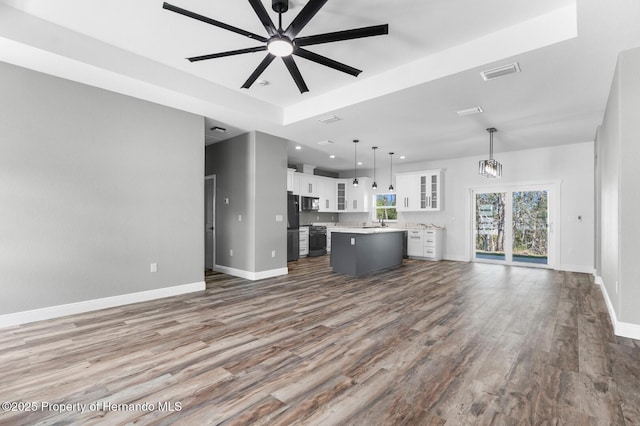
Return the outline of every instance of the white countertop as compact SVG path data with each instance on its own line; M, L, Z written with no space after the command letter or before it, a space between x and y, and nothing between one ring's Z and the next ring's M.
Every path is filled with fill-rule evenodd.
M324 226L329 230L333 231L343 229L347 229L351 230L356 229L392 229L397 231L400 230L423 230L427 229L437 230L441 230L446 229L442 226L439 226L431 224L428 225L424 224L406 224L402 225L394 224L383 228L378 225L372 225L365 227L359 224L340 223L330 222L319 222L317 223L313 223L313 225Z
M365 228L359 227L337 227L335 228L331 228L331 232L345 233L368 234L386 233L397 232L403 232L407 230L404 228L378 227Z

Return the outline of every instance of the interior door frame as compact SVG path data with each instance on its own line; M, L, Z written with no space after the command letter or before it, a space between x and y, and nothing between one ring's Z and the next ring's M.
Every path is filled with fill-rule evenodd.
M486 263L554 269L558 266L561 229L560 228L560 203L561 179L552 181L530 182L485 186L469 188L468 197L467 219L469 248L469 262ZM548 191L548 264L539 264L523 262L513 262L512 257L512 196L513 192L530 191L543 191ZM505 203L505 246L505 261L475 258L475 223L476 193L492 193L507 192Z
M212 266L212 270L216 271L216 233L217 229L216 216L216 201L217 187L216 174L205 176L205 183L204 185L206 189L206 181L211 180L213 181L213 193L211 210L213 215L213 229ZM204 228L204 254L205 258L207 253L206 246L207 243L206 236L207 231L206 226L206 214L207 210L206 201L206 194L207 193L203 194L204 198L204 205L205 209L204 212L205 218L203 226ZM206 258L204 260L205 270L206 268Z

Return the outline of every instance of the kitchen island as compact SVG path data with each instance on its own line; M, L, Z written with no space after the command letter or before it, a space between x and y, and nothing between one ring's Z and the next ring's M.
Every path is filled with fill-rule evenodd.
M384 269L400 266L403 260L404 230L374 227L375 228L337 228L332 230L330 264L334 272L358 276Z

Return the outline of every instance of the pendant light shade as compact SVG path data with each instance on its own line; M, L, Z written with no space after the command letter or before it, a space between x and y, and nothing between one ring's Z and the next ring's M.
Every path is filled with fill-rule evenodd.
M390 180L389 191L392 192L394 191L394 188L392 184L393 179L392 168L392 160L394 153L392 152L389 153L390 157Z
M502 176L502 166L497 160L493 159L493 134L498 130L495 128L489 128L485 129L490 133L490 154L488 160L481 160L479 163L479 174L487 178L498 178Z
M373 179L372 190L377 190L376 175L376 157L375 152L376 154L377 147L372 147L372 148L374 156L374 160L373 165L374 165L373 172Z
M354 146L354 175L353 186L356 187L358 186L358 181L356 171L357 173L357 143L360 141L356 140L353 140Z

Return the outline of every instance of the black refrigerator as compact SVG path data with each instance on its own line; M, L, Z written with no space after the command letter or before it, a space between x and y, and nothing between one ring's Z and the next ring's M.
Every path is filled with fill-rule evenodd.
M299 260L299 201L298 196L293 194L292 192L287 192L287 213L288 217L287 244L287 261Z

